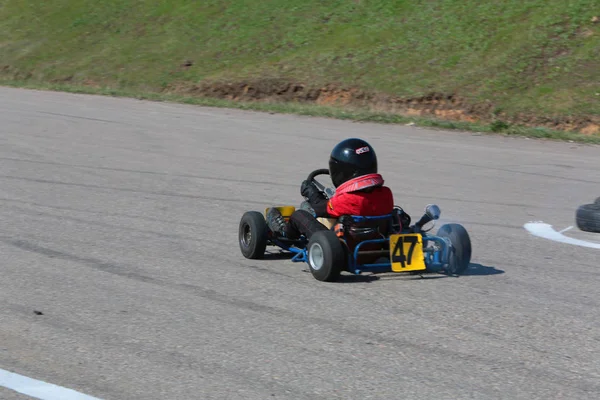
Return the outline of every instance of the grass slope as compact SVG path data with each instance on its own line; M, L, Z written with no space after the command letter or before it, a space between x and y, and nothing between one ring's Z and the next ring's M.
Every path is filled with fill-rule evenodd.
M454 93L474 103L492 101L497 112L569 116L600 116L600 24L593 21L600 13L599 0L207 0L199 2L190 0L4 0L0 15L0 81L53 82L110 87L121 90L157 92L181 82L194 83L204 80L226 80L237 82L246 79L280 78L320 85L335 82L341 85L401 96L420 96L431 92ZM188 68L180 66L186 59L193 62Z

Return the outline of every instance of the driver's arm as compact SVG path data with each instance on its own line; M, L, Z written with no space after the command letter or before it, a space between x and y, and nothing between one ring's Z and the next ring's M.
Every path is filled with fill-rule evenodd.
M301 188L301 192L302 196L304 196L315 212L315 217L329 217L328 213L327 208L328 201L324 194L319 191L314 185L310 184L305 181Z
M308 200L311 205L311 206L315 212L315 216L318 217L326 217L324 218L330 217L328 213L327 207L328 203L327 199L323 198L320 198L313 201Z

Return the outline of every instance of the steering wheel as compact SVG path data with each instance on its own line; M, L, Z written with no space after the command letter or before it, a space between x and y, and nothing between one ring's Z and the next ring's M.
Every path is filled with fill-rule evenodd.
M332 198L335 194L335 189L333 188L324 186L324 185L316 180L315 177L321 175L328 175L330 174L328 169L318 169L308 174L307 180L309 183L313 183L318 188L320 192L324 194L327 199Z

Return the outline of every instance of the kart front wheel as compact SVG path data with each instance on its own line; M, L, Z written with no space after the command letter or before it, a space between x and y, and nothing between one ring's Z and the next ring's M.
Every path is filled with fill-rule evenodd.
M259 259L263 257L266 249L268 238L268 228L265 219L261 213L254 211L248 211L242 217L239 226L239 243L242 254L249 259Z
M342 244L334 232L330 231L318 231L312 235L307 247L307 259L310 271L316 280L330 282L337 280L346 262L346 255Z
M471 243L470 238L465 228L459 224L446 224L441 226L437 235L441 237L445 237L449 238L453 248L450 249L448 271L449 275L459 275L465 271L469 267L472 253Z

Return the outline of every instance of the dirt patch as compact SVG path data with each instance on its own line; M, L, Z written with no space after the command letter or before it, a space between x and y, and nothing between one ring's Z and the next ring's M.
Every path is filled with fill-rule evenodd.
M277 79L254 80L234 83L224 82L204 82L190 86L188 82L168 87L165 91L195 96L225 99L236 101L251 101L266 102L281 101L344 107L354 109L366 109L376 112L391 113L408 116L434 117L442 120L487 123L498 121L512 125L543 127L559 130L579 132L590 135L600 134L600 117L538 116L524 113L512 115L494 113L495 107L492 102L473 104L455 94L433 92L421 97L400 97L353 88L347 88L334 84L314 86Z
M72 75L67 75L67 76L55 78L49 80L51 83L66 84L72 83L74 79L74 76Z
M1 69L0 70L0 74L5 77L9 77L7 78L19 81L17 80L25 80L30 79L33 75L31 72L27 71L22 71L15 68L10 65L3 65Z
M592 124L587 125L579 131L582 133L588 135L595 135L600 133L600 125L591 123Z
M85 79L81 84L87 87L97 88L101 88L102 86L97 82L91 79Z

